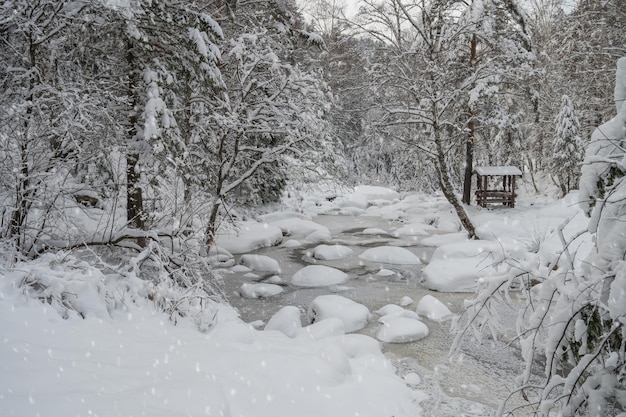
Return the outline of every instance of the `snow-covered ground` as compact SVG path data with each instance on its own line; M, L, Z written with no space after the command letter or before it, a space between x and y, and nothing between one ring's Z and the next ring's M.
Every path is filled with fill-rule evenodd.
M278 307L268 320L245 323L228 306L213 306L210 323L199 332L193 319L181 320L175 324L146 299L140 302L118 296L115 303L104 302L109 287L100 282L106 280L87 266L68 288L80 290L81 301L71 306L86 318L71 314L62 319L55 307L27 298L19 286L33 271L32 266L20 263L0 281L0 415L5 416L275 416L420 416L428 390L415 372L401 373L381 351L381 343L417 342L429 336L429 324L448 321L454 314L434 296L419 298L415 305L409 294L373 314L366 306L334 293L354 279L357 267L371 272L371 280L401 278L402 273L424 269L422 286L441 291L473 291L481 280L524 266L539 268L568 261L560 255L561 239L569 239L585 228L587 221L575 203L575 194L557 202L519 202L517 209L469 209L482 241L467 241L451 208L441 196L405 195L380 187L362 186L331 201L321 194L299 199L294 211L263 216L222 231L217 240L220 256L233 259L221 270L225 281L232 273L247 274L254 282L239 286L239 295L252 303L281 295L283 289L303 288L321 293L310 305L307 312L295 306ZM307 250L312 264L287 275L279 259L248 252L285 243L283 250ZM332 238L353 227L360 216L375 216L388 220L389 228L366 228L360 232L361 243L373 246L356 252ZM407 249L421 244L437 247L431 259L423 259ZM346 220L328 227L314 221L316 214L341 215ZM60 276L55 263L39 264L36 274ZM583 254L592 245L584 234L569 247ZM379 327L373 336L355 333L369 323Z

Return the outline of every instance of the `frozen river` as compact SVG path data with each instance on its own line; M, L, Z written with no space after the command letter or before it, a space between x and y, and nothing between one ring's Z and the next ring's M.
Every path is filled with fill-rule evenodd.
M326 294L338 294L367 306L372 313L388 304L399 304L402 297L408 296L416 302L406 308L414 310L417 302L426 294L431 294L445 304L454 313L460 313L465 299L472 297L470 293L441 293L426 289L420 283L422 265L393 265L364 261L357 256L370 247L387 245L404 247L416 255L426 265L433 252L433 248L420 245L415 237L396 237L381 231L393 229L394 223L380 217L321 215L312 220L330 229L333 238L328 244L348 245L354 252L349 258L333 261L321 261L312 257L311 252L315 245L294 248L276 247L264 248L253 253L270 256L280 264L281 276L287 283L296 271L309 264L322 264L342 270L349 275L349 280L342 285L316 288L305 288L286 285L282 293L273 297L258 299L246 299L239 296L238 289L245 282L253 282L244 273L232 272L224 275L225 287L230 303L240 311L243 320L249 322L260 320L267 322L274 313L284 306L297 306L304 314L315 297ZM521 359L517 349L500 342L486 341L481 344L474 342L464 345L462 351L451 356L449 350L453 337L450 332L450 321L439 323L424 319L430 332L426 338L412 343L383 343L381 349L396 366L399 376L415 371L422 381L415 387L430 396L421 404L426 416L490 416L514 386L514 380L521 368ZM378 315L374 314L370 324L359 332L374 337L379 326L377 322ZM395 273L387 277L378 276L377 272L383 267ZM522 402L518 395L510 400L510 405ZM372 233L372 229L379 229L382 233Z

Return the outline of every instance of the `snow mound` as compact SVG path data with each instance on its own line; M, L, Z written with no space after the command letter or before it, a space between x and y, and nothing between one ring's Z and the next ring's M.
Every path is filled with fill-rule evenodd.
M453 317L453 314L441 301L430 295L426 295L420 299L417 306L416 311L419 315L424 316L431 320L439 322L447 320Z
M348 279L348 275L338 269L322 265L309 265L299 270L292 276L291 283L293 285L303 287L320 287L340 284L344 282Z
M498 242L480 240L455 243L442 246L436 249L429 264L423 270L423 282L427 288L444 292L472 292L476 290L480 278L498 274L500 269L505 266L500 264L504 258L503 246Z
M313 253L313 257L320 260L333 260L344 259L348 257L353 253L352 249L346 246L340 245L320 245L315 248Z
M266 324L264 330L269 331L274 330L279 331L289 337L295 337L298 331L302 328L300 316L300 310L294 306L285 306L275 313Z
M278 262L274 259L268 256L263 255L245 254L240 257L239 264L244 266L252 270L262 272L267 272L275 274L280 274L281 270Z
M413 304L414 300L411 297L407 296L403 296L400 301L399 304L401 306L405 307L409 305Z
M261 298L266 298L274 296L279 294L284 290L281 286L273 284L259 283L257 284L243 283L239 289L240 295L244 298L252 299Z
M408 250L404 248L391 246L379 246L381 247L372 248L365 251L359 255L359 258L374 262L404 265L416 265L421 263L418 257Z
M342 321L346 332L351 332L359 330L365 327L369 322L371 315L367 307L345 297L331 294L316 297L309 306L307 316L310 323L312 323L329 318L338 318Z
M271 223L271 225L280 228L284 236L288 236L294 239L304 240L309 243L314 243L313 240L322 237L326 240L330 240L331 236L329 230L324 226L309 220L297 218L285 218L287 219L278 220ZM320 242L325 240L316 240Z
M452 243L463 241L467 241L468 239L467 233L463 232L458 233L448 233L436 235L432 235L425 238L420 241L420 244L426 246L437 247Z
M271 224L248 221L239 224L236 230L230 230L226 231L222 230L218 231L216 238L216 243L221 247L234 254L248 253L260 248L273 246L281 242L283 235L281 229Z
M390 317L384 321L379 329L376 338L383 342L394 343L407 343L417 341L429 335L429 329L425 324L418 320L412 318L402 317Z

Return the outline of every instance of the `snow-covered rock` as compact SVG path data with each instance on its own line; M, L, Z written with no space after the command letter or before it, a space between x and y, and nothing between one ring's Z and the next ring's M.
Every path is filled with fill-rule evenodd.
M337 285L343 283L348 279L348 275L342 271L335 268L322 265L309 265L297 271L292 277L291 282L292 285L303 287L320 287L333 285Z
M416 311L420 316L424 316L431 320L440 322L447 320L453 317L454 315L441 301L431 295L426 295L420 299L417 306Z
M423 282L425 286L433 290L445 292L472 292L476 290L480 278L494 275L499 272L500 263L504 258L503 247L499 242L480 240L454 243L441 246L435 250L430 262L423 270Z
M313 253L313 257L320 260L334 260L343 259L349 257L353 253L352 249L346 246L340 245L320 245L315 248Z
M405 307L410 305L413 304L414 300L410 297L408 296L403 296L400 301L399 304L400 306Z
M302 328L300 315L302 314L296 306L285 306L275 313L270 319L265 326L265 330L268 331L274 330L279 331L289 337L295 337L298 331Z
M412 318L402 317L390 317L381 324L376 337L381 341L391 343L405 343L417 341L429 335L429 329L425 324L418 320Z
M408 250L402 247L386 246L382 246L368 249L358 256L361 258L373 262L385 263L403 265L416 265L421 263L418 257Z
M244 298L254 299L259 298L266 298L274 296L279 294L284 290L281 286L273 284L265 283L258 283L254 284L248 283L243 283L239 289L239 294Z
M345 331L350 332L356 331L365 327L369 322L371 315L367 307L354 301L342 296L331 294L316 297L311 303L308 308L307 317L310 323L314 323L318 321L333 317L338 318L343 322Z
M469 240L466 232L458 232L456 233L447 233L428 236L420 241L420 244L424 246L438 247L447 244L460 242Z
M283 234L280 228L267 223L260 223L252 221L249 221L238 224L236 230L219 230L216 236L216 241L218 246L234 254L248 253L260 248L274 246L282 241Z
M265 272L276 274L280 274L281 270L278 262L274 259L268 256L262 255L250 254L246 254L241 256L239 263L254 271Z
M355 194L359 194L365 197L369 200L384 200L391 201L399 199L401 196L398 192L392 189L384 187L367 185L360 185L355 187Z
M433 233L437 229L433 226L422 223L412 223L403 226L395 230L394 233L395 236L427 236Z

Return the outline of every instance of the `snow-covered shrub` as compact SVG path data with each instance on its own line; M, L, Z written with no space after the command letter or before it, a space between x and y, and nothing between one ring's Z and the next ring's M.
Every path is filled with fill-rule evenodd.
M521 307L517 324L517 336L526 365L518 380L520 393L528 402L527 406L536 416L603 416L616 415L626 409L626 106L626 57L619 60L615 92L617 116L597 128L592 135L582 167L580 204L590 218L588 230L595 240L594 248L578 263L570 250L571 241L563 239L562 228L558 229L563 246L560 256L567 258L567 262L559 262L558 258L547 266L539 262L539 257L529 252L527 258L503 275L486 280L483 287L456 324L457 336L455 348L466 333L492 331L494 336L500 328L497 315L490 311L501 301L511 301L507 293L515 279L523 277L528 285L525 295L526 301ZM532 369L537 362L543 365L544 375L533 374ZM513 415L513 410L505 414L506 403L499 410L500 415Z
M175 322L182 318L189 318L202 330L208 329L216 320L217 312L223 309L221 302L225 299L215 283L216 278L211 272L204 258L187 255L175 258L167 254L160 245L153 242L138 254L122 248L102 248L68 251L48 252L35 259L17 262L4 272L3 283L14 291L19 291L28 297L47 303L66 319L72 316L106 318L122 312L128 312L137 307L151 307L160 312L166 313L171 320Z

